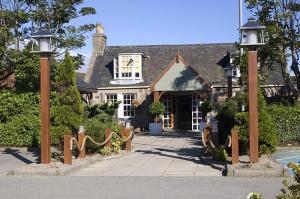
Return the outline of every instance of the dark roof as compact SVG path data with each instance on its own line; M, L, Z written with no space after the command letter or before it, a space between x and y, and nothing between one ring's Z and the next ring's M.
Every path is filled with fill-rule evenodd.
M236 44L232 43L221 43L219 44L205 44L175 45L152 45L130 46L110 46L106 47L104 54L96 57L95 63L92 68L89 84L84 87L89 86L91 88L110 87L150 86L159 75L171 62L175 58L177 53L179 52L183 59L192 66L206 82L213 85L227 85L227 80L224 76L224 72L223 67L227 65L230 53L235 53L236 49ZM145 56L142 69L142 74L144 82L136 84L127 85L123 85L110 84L110 81L113 80L113 60L117 55L119 53L144 53ZM261 81L261 85L283 85L284 83L282 76L277 66L276 69L272 71L268 77ZM88 83L82 80L81 85Z
M98 55L95 61L95 63L91 72L90 85L95 88L104 87L118 87L121 85L113 85L109 83L113 78L113 58L119 53L145 53L145 58L143 64L142 70L144 82L129 86L150 86L151 84L175 57L178 51L184 60L186 60L199 74L203 79L209 83L220 84L226 84L227 81L224 77L223 68L218 63L227 53L227 51L235 50L235 44L231 43L225 43L221 44L207 44L199 45L201 44L181 45L156 45L134 46L107 46L103 55L104 56Z
M254 29L261 28L265 28L265 26L264 26L257 21L256 22L255 18L251 17L252 18L249 18L247 23L243 25L241 29Z
M91 86L91 85L84 81L85 73L76 72L76 82L77 90L78 88L79 92L86 93L92 93L96 92L96 89L93 89Z

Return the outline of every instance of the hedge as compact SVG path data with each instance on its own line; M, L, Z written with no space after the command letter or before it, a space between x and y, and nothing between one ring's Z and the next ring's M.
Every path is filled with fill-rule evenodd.
M40 134L39 103L39 95L34 93L17 93L10 91L2 91L0 94L0 146L8 146L27 147L38 146L40 141Z
M296 142L300 142L300 106L299 104L294 106L285 106L281 104L273 104L269 107L269 111L278 131L278 141L281 143Z
M40 121L38 116L31 114L26 114L22 115L18 115L11 119L13 120L6 123L0 123L0 145L3 146L29 147L38 146L40 142Z

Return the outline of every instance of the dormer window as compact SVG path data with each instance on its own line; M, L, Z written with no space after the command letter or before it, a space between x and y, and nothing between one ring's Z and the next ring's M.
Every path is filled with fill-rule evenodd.
M121 79L138 80L142 79L142 53L120 53L114 60L114 79Z

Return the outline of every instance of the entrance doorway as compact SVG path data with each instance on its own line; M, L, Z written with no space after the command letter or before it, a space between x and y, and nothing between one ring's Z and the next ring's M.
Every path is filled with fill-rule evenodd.
M191 130L192 124L192 105L191 107L192 101L192 97L190 96L178 96L177 99L178 100L177 105L178 109L177 113L178 117L177 124L178 122L178 129L189 130Z
M163 115L163 126L164 130L172 129L176 128L177 129L197 131L201 130L200 129L200 123L202 119L201 104L202 102L199 96L194 94L184 95L175 94L173 95L164 95L161 100L165 106L165 112Z

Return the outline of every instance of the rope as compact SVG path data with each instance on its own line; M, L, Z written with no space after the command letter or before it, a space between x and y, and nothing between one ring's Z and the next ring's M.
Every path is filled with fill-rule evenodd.
M232 136L228 135L225 142L225 146L230 147L231 147L232 141L231 137Z
M121 138L118 134L115 133L118 138L123 142L127 142L130 138L131 140L131 138L133 135L133 131L131 131L129 136L125 139Z
M92 140L94 139L88 135L85 136L82 143L81 148L76 138L74 137L71 138L70 143L70 150L74 149L73 148L73 144L75 141L76 146L78 149L78 150L82 151L84 148L88 138L92 143L93 143L98 146L102 146L106 144L111 138L114 133L122 142L126 142L130 139L131 139L133 135L133 131L131 131L129 136L125 139L121 138L117 133L113 132L111 132L109 136L108 136L106 140L100 143L95 141L96 140Z
M104 141L100 143L99 143L94 140L88 135L85 136L83 142L82 146L81 147L81 151L84 147L87 139L88 139L93 143L98 146L103 146L104 145L111 139L112 135L114 132L111 132L107 139Z
M74 141L79 151L83 151L84 148L87 140L88 139L95 144L99 146L103 146L104 145L111 139L112 135L115 132L111 132L107 139L104 141L100 143L97 142L90 137L91 136L86 135L83 140L83 142L81 146L81 148L76 138L74 137L71 138L70 143L70 150L74 149L73 148L73 143Z
M74 141L76 145L79 150L80 148L79 144L76 138L74 137L73 136L70 140L70 150L74 149L73 148L73 143Z

